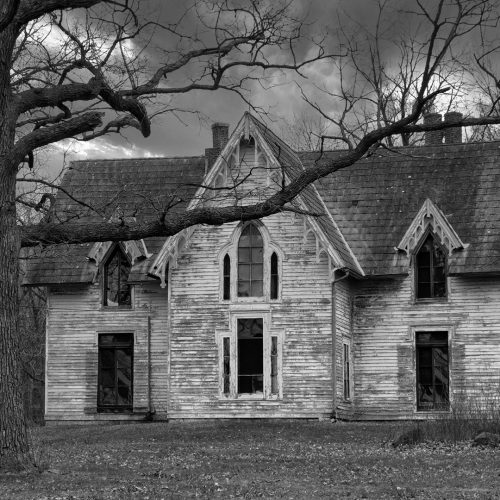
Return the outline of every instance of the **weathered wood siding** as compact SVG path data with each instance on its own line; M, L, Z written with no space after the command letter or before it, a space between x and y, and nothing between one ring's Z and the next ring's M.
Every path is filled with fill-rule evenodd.
M335 351L336 399L336 416L342 419L352 419L354 408L353 404L354 400L354 364L352 330L352 287L350 278L344 278L334 284L335 310L335 329L336 347ZM344 344L349 345L350 351L350 398L344 398Z
M355 419L373 419L427 418L434 413L416 411L416 383L415 330L448 330L450 350L450 393L451 405L457 407L471 396L478 395L485 401L498 400L500 377L500 282L498 278L449 277L449 300L414 302L412 292L413 278L409 276L389 279L358 281L355 286L353 338L354 342L355 374L354 380L355 394Z
M325 257L318 258L315 236L304 237L304 217L291 214L281 214L266 218L263 222L272 244L281 249L281 298L276 300L232 298L229 302L221 299L221 249L229 243L238 224L234 223L218 227L200 227L194 232L174 267L170 271L170 385L168 413L171 418L258 417L314 417L330 415L332 411L331 330L331 292L328 263ZM264 399L226 398L219 393L219 363L220 351L216 340L218 335L231 332L230 316L240 313L252 314L257 318L267 314L270 319L270 334L281 335L283 339L282 360L282 399ZM254 163L254 147L242 148L242 175L253 172L260 176L260 182L254 183L257 188L268 183L265 163ZM253 197L258 196L249 179L239 190L241 194L251 192ZM244 201L250 201L247 194Z
M76 420L142 418L148 407L148 317L151 318L151 378L152 407L159 413L166 413L167 399L168 344L167 331L167 293L155 284L134 287L134 309L102 308L100 286L96 284L91 286L54 287L49 290L49 301L47 327L46 420ZM133 402L135 416L105 413L97 414L98 333L134 333Z
M261 301L243 300L221 301L220 296L220 284L219 249L228 242L237 224L229 224L219 227L199 228L193 235L176 268L171 270L171 338L170 363L171 371L169 416L173 418L234 417L313 417L329 415L332 410L331 353L331 296L327 262L323 258L317 263L315 240L304 240L303 218L287 215L278 215L264 219L264 223L274 243L280 246L285 257L282 263L281 299L276 301ZM232 400L219 396L219 353L216 341L216 332L230 332L230 314L255 310L255 318L267 311L271 317L270 332L283 332L283 400Z

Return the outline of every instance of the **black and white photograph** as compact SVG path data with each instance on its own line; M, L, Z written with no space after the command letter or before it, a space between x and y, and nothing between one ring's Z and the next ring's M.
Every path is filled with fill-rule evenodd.
M500 0L0 0L0 500L326 499L500 499Z

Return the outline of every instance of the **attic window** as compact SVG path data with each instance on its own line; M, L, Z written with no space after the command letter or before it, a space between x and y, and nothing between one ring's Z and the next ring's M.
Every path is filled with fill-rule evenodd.
M128 283L128 279L130 272L131 266L126 256L119 245L116 245L103 265L103 305L107 307L115 307L120 306L131 307L131 287Z
M415 267L416 281L416 298L418 299L446 297L447 293L446 284L446 256L440 245L436 242L430 233L416 254L416 263Z

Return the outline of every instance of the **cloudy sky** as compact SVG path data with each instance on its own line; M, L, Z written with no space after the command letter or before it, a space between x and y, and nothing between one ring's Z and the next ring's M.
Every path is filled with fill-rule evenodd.
M210 124L214 122L227 122L231 130L249 106L237 95L228 91L205 92L197 91L178 97L169 104L180 109L199 112L200 116L195 116L189 113L165 114L154 118L151 137L145 138L135 129L126 130L122 136L112 135L86 143L65 141L52 147L42 155L43 161L50 163L50 173L56 173L64 160L102 158L199 155L203 153L205 148L211 146L211 133ZM310 93L314 93L313 83L323 85L335 77L330 61L313 63L304 71L309 80L299 78L291 72L270 74L274 85L264 88L258 83L252 84L249 96L253 104L269 112L266 119L277 132L284 129L299 116L310 113L308 106L303 102L296 81L300 82ZM359 21L363 21L368 11L367 4L375 3L370 0L295 0L293 6L295 15L305 20L303 38L296 48L300 57L310 56L315 49L310 39L324 37L327 49L336 50L335 35L332 31L340 11L346 11ZM170 0L141 0L141 14L145 17L153 17L161 23L167 24L179 19L187 3ZM161 49L173 48L173 38L159 29L146 53L152 66L161 59ZM190 34L199 35L202 29L197 15L191 11L182 18L182 29ZM58 41L55 36L51 42L57 47ZM182 81L183 75L182 71L177 81ZM271 57L281 57L275 53Z
M79 159L163 156L179 156L203 154L205 148L211 146L211 133L210 124L214 122L227 122L232 130L242 115L250 107L235 94L227 91L206 92L198 91L177 97L170 105L179 109L199 112L203 119L190 113L164 114L154 118L151 137L145 138L135 129L128 130L121 136L113 135L86 143L74 143L66 142L56 145L43 155L51 166L50 170L53 174L59 169L66 153L66 160ZM304 72L307 80L290 73L270 73L274 85L261 85L256 82L250 85L250 97L253 104L267 111L266 120L275 131L286 135L286 128L301 116L314 116L313 112L303 100L297 82L301 84L309 96L318 96L317 87L333 88L338 80L338 74L331 61L320 61L310 65ZM303 38L296 48L300 57L310 57L315 49L311 40L323 38L323 43L327 51L338 52L338 24L358 37L362 30L358 27L373 28L377 13L377 0L294 0L293 5L295 16L304 19ZM153 18L163 24L173 23L180 18L188 2L179 2L175 0L140 0L141 15L146 18ZM178 41L164 30L156 30L144 55L152 67L166 56L165 51L174 50ZM393 34L407 28L408 17L406 7L412 6L412 0L389 0L387 29ZM182 17L178 28L192 36L203 38L205 34L200 23L200 13L190 10ZM174 78L173 83L180 83L196 71L195 66L183 70ZM324 107L334 111L334 105L323 96ZM262 5L274 5L273 0L262 0ZM270 58L280 58L281 54L272 51ZM244 4L246 0L232 0Z

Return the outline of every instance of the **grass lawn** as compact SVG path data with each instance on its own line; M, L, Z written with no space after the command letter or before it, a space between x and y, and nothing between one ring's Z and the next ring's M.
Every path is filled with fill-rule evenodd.
M199 421L121 425L63 426L38 428L33 431L34 446L43 471L33 473L0 473L0 499L133 499L236 498L285 498L304 499L327 498L426 498L447 499L500 498L500 452L490 449L472 448L468 442L459 445L425 444L410 448L393 449L388 443L402 427L394 424L337 423L311 421Z

